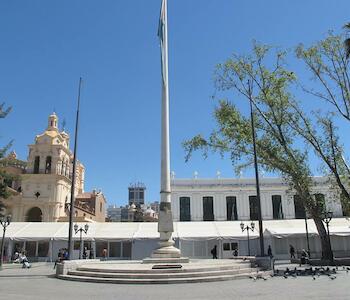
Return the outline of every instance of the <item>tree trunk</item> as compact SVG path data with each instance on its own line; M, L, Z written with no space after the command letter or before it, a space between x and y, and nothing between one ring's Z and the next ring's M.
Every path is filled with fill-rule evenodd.
M331 247L330 240L329 240L327 232L321 218L319 217L313 217L319 236L321 242L322 252L322 259L325 260L333 261L333 253Z

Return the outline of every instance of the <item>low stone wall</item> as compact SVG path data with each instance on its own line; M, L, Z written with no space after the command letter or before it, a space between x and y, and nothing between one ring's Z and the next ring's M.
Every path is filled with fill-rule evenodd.
M262 270L266 271L269 270L273 270L274 268L274 259L269 257L270 256L265 256L263 257L255 257L255 258L251 260L252 266L255 264L258 267Z
M258 267L262 270L273 270L274 266L274 259L269 257L269 256L260 257L256 256L238 256L233 258L233 259L237 259L245 261L250 261L251 265L251 267Z
M79 266L87 264L92 263L100 262L100 259L86 259L82 260L66 260L61 263L58 263L56 269L56 276L63 275L67 275L68 272L74 270L76 270Z

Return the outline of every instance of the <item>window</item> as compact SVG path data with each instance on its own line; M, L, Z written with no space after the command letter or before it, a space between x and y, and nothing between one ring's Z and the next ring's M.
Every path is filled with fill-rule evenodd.
M74 250L79 250L80 248L80 241L74 241Z
M130 189L129 194L129 200L133 200L134 198L134 191L131 191Z
M238 250L238 243L234 242L235 243L231 243L231 250Z
M281 196L279 195L273 195L272 198L273 215L273 219L282 219L284 218L283 213L282 207Z
M295 218L298 219L304 219L306 217L306 213L304 205L302 200L299 195L294 195L294 200L295 214Z
M258 220L259 218L259 209L258 205L257 196L249 196L249 200L250 214L250 219L253 220Z
M51 164L52 160L51 156L47 156L46 158L45 169L45 174L50 174L51 172Z
M121 242L110 242L110 257L121 257Z
M35 257L36 255L36 241L26 241L26 247L25 245L26 249L25 249L26 251L26 256L29 257Z
M131 254L132 248L131 242L123 242L122 245L122 257L125 258L131 258Z
M223 243L223 250L226 251L230 251L230 243Z
M46 257L48 256L49 248L49 242L44 241L42 242L38 242L38 257Z
M213 197L203 197L203 221L212 221L214 220L213 205Z
M35 174L39 174L40 162L40 158L39 156L35 156L34 164L34 168L33 173Z
M103 250L106 249L108 250L108 242L96 242L96 257L103 257ZM107 256L109 256L108 254L107 252Z
M227 198L226 196L226 200L227 216L227 220L236 220L238 219L237 214L237 210L236 197L232 196L228 196Z
M180 197L180 221L191 221L190 203L190 197Z
M102 212L102 203L100 201L100 212Z
M229 251L238 250L238 243L234 242L230 243L223 243L223 250L225 251Z

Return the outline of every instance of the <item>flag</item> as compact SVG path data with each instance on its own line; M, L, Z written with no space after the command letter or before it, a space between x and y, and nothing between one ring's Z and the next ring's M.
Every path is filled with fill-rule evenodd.
M164 85L166 85L167 77L167 72L166 68L167 62L166 64L167 56L166 58L167 52L166 54L167 48L167 17L167 0L162 0L160 14L158 29L158 36L160 44L161 52L161 63L162 81Z

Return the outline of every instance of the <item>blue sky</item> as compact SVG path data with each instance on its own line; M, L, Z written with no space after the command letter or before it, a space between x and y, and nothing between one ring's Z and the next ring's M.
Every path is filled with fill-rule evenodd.
M13 138L15 142L13 148L23 160L27 157L27 145L33 142L35 134L41 133L46 127L48 115L55 109L61 121L64 117L67 122L67 131L73 133L78 82L80 75L84 80L82 95L81 120L78 155L86 168L86 189L101 188L106 195L109 203L124 204L127 200L127 188L130 182L142 181L147 185L146 201L159 200L160 148L160 57L157 33L160 0L38 1L1 0L0 5L0 101L13 106L13 112L0 123L1 145ZM223 0L169 0L169 68L171 135L171 169L175 171L177 178L192 177L194 171L198 171L200 177L215 177L216 171L220 170L223 177L233 177L231 162L215 155L203 160L200 154L196 154L189 163L185 163L181 141L198 133L208 133L213 127L212 113L216 102L211 98L215 92L212 79L215 65L229 57L231 53L249 53L253 39L285 48L293 47L301 42L307 45L322 38L329 29L340 31L343 24L349 21L349 4L347 0L329 1L322 0L294 1L281 0L253 1ZM247 106L242 100L242 110Z

